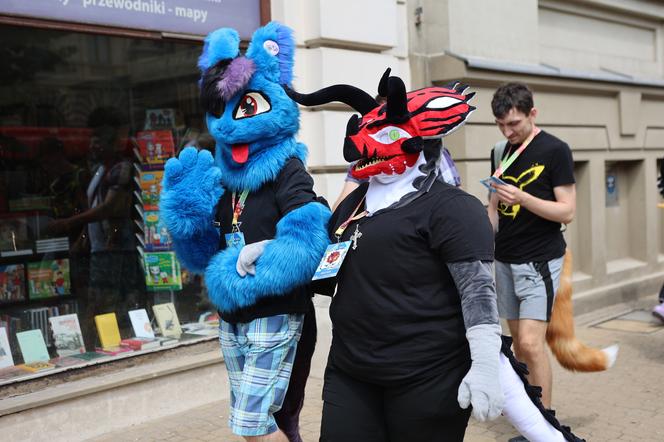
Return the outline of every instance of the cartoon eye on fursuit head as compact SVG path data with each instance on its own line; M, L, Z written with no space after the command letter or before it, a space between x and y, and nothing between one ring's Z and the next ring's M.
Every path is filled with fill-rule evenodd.
M216 161L219 165L236 169L251 161L251 157L259 156L265 149L291 137L297 133L299 127L297 106L286 94L281 85L291 83L294 51L294 43L291 29L272 22L256 32L245 54L240 54L239 46L240 40L236 31L226 28L215 31L208 35L198 65L201 71L200 90L201 103L206 112L206 121L210 133L217 142Z
M307 106L319 105L337 101L345 103L361 114L352 116L348 121L343 151L345 160L355 163L351 171L352 176L358 179L364 179L379 174L402 174L407 167L413 167L423 149L426 156L433 155L437 158L441 151L426 152L426 139L440 139L460 127L475 109L469 102L475 94L466 92L467 86L457 83L453 83L442 87L434 86L407 92L403 81L398 77L390 76L391 69L387 68L379 83L378 90L379 95L386 97L386 103L380 105L367 93L353 86L343 84L331 86L310 94L302 94L290 89L286 88L291 98L301 104ZM440 144L434 143L430 146L435 146Z

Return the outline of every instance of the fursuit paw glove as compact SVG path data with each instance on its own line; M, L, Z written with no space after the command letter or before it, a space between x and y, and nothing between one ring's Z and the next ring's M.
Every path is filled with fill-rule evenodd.
M236 263L236 271L241 277L245 277L247 274L256 275L255 263L259 257L263 254L265 247L271 240L264 240L262 241L245 245L241 250Z
M165 166L160 203L161 216L169 232L174 239L186 239L211 229L216 205L223 192L220 182L221 172L219 168L214 165L214 160L210 152L204 150L198 151L193 147L187 147L180 153L179 157L169 159Z
M172 158L166 163L162 185L162 191L160 199L160 216L173 240L173 245L179 260L184 267L195 273L203 273L210 260L218 250L219 236L218 230L213 224L216 205L223 191L220 183L221 173L219 168L215 167L212 155L207 151L198 152L194 147L187 147L180 153L179 158Z
M479 421L492 420L499 416L502 410L504 401L503 394L499 380L501 341L501 327L496 324L482 324L471 327L465 332L470 348L472 362L470 370L463 379L458 389L458 404L464 409L472 404L472 415Z

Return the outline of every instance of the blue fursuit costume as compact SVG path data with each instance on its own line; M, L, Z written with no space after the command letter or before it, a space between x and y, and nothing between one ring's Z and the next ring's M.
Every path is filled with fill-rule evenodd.
M299 441L298 421L315 341L316 327L309 283L328 243L327 226L331 211L313 193L313 183L304 166L306 147L294 139L300 125L298 105L289 98L282 86L291 84L295 44L290 29L275 21L255 31L245 55L240 54L238 32L225 27L208 34L198 65L202 73L200 87L208 130L216 142L215 154L189 147L166 163L160 211L172 237L177 256L188 270L204 274L209 297L221 314L221 341L231 384L231 427L236 434L247 436L268 434L281 429L291 441Z

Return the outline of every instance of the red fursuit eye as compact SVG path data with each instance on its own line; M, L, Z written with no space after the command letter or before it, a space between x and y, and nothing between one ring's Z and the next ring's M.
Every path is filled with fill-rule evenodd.
M256 114L257 110L257 104L256 100L252 97L248 95L244 97L240 107L245 117L251 116Z

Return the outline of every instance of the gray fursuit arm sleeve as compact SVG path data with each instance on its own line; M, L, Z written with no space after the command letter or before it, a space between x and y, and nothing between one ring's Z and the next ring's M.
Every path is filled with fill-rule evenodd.
M466 330L474 326L482 324L499 324L497 301L493 273L493 263L488 261L462 261L446 263L448 268L454 280L461 298L462 311Z

